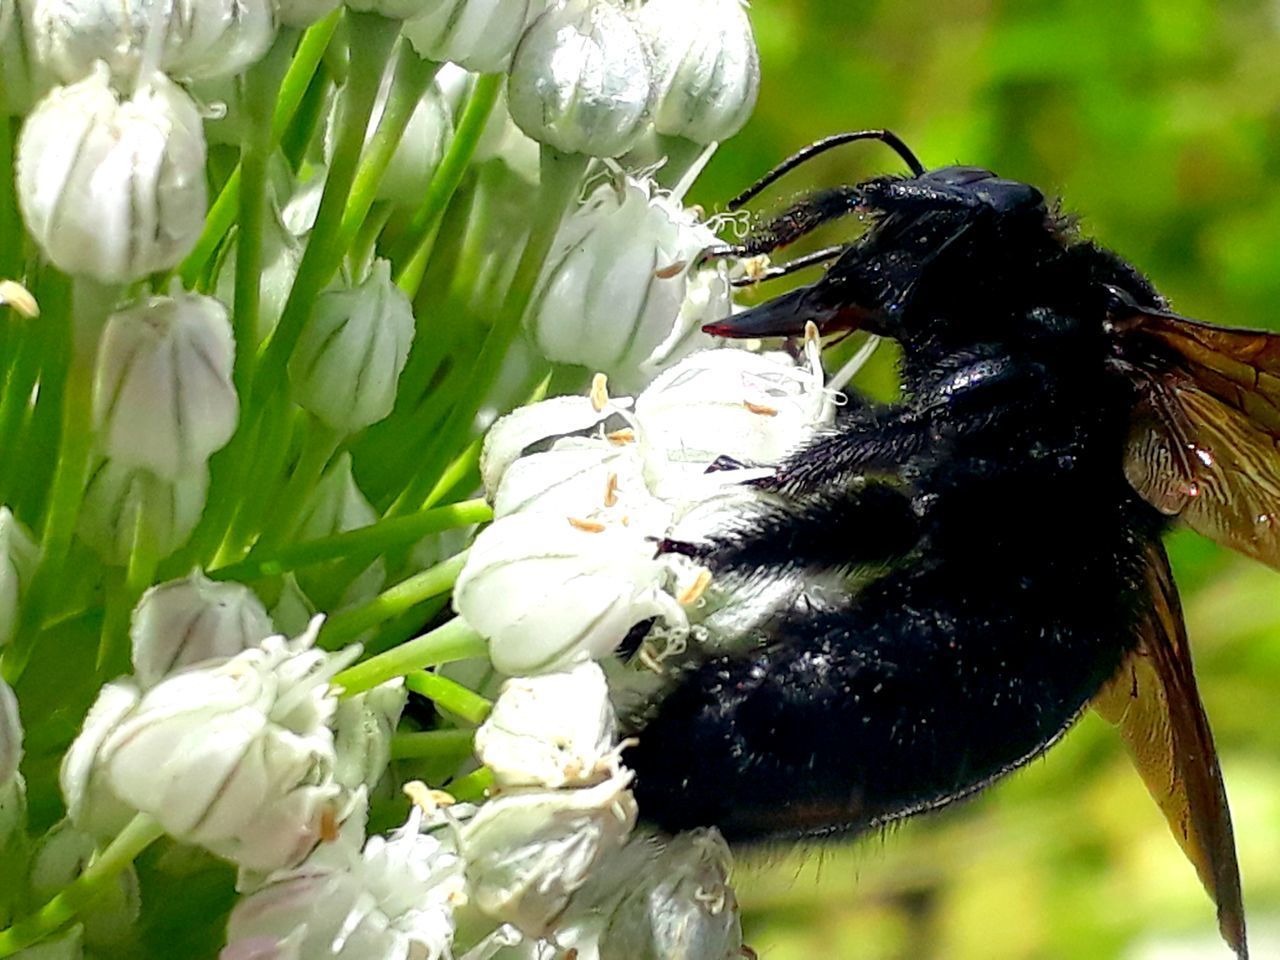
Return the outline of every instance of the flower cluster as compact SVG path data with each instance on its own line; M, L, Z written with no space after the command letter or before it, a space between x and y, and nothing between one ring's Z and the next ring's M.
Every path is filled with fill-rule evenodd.
M643 663L708 630L718 586L689 559L658 554L657 541L733 511L741 487L830 417L832 402L816 357L717 348L701 328L734 310L726 266L703 261L722 224L683 199L711 152L745 123L758 93L759 62L742 0L77 0L0 0L0 110L18 139L1 153L0 286L5 375L0 382L0 865L0 957L31 947L58 956L129 952L158 930L185 925L226 941L223 957L488 957L561 948L599 957L735 957L742 943L723 840L703 831L662 842L640 833L616 716L618 644L647 624ZM240 897L230 916L154 885L182 858L232 863ZM157 870L133 871L131 861L162 836L168 845Z

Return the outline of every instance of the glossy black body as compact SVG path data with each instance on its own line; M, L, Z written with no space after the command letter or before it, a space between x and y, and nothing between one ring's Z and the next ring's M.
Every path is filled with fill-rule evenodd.
M1130 265L1077 235L1033 188L969 168L950 168L913 178L882 178L821 195L823 211L869 211L871 228L832 265L822 280L729 321L741 330L796 332L807 318L830 328L850 321L901 342L902 403L880 408L852 399L831 431L796 453L765 486L761 507L716 542L667 547L697 554L720 576L767 576L784 567L877 570L872 582L834 603L804 596L762 629L751 650L691 664L662 701L631 720L640 744L628 752L642 816L669 830L715 824L732 840L856 832L961 798L1036 756L1065 731L1133 647L1135 617L1143 602L1144 546L1163 533L1167 522L1129 487L1122 468L1135 387L1113 362L1114 340L1107 331L1110 286L1143 305L1161 305L1158 295ZM764 230L786 232L785 216Z

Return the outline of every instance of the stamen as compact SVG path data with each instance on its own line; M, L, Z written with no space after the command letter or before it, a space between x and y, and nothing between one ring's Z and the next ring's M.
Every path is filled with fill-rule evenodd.
M596 533L602 532L606 530L605 524L595 521L581 519L573 517L568 517L567 519L570 525L585 532Z
M38 317L40 313L39 306L33 294L21 284L12 280L0 280L0 305L7 305L24 318L31 319Z
M606 439L616 445L623 445L635 442L636 437L635 432L632 428L626 427L606 434Z
M712 581L711 571L701 567L693 582L676 598L682 606L688 606L697 602L705 593Z
M773 417L777 416L780 412L775 408L753 403L749 401L744 401L744 406L752 413L764 416Z
M590 397L593 408L597 413L602 412L608 404L609 400L607 389L607 376L603 373L596 373L593 377L590 392Z
M616 505L618 501L617 493L619 481L617 473L610 473L607 478L603 504L607 507L612 507Z

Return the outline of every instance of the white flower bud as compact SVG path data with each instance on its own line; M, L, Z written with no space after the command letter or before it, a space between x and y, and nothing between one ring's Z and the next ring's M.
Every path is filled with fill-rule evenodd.
M736 898L728 884L732 861L728 847L716 830L695 830L678 835L639 877L632 877L629 891L610 917L599 944L599 960L734 960L742 955L742 933Z
M30 533L12 514L8 507L0 507L0 647L9 643L16 629L21 601L39 558L39 548ZM3 750L0 748L0 783L4 782Z
M377 520L378 515L359 488L353 475L351 456L345 452L334 460L311 492L299 520L296 538L300 541L317 539L370 525ZM318 610L335 611L368 599L377 594L386 578L386 562L380 557L337 593L325 575L327 571L322 566L298 571L296 579L303 596L290 598L295 607L299 600L313 604Z
M72 816L96 782L135 811L151 814L174 838L203 846L249 870L268 871L297 863L332 830L344 791L331 779L335 757L330 722L337 704L328 679L351 658L312 650L319 619L293 642L277 636L218 664L176 673L140 695L132 685L110 684L88 717L85 729L64 758L63 787Z
M356 696L340 701L333 721L336 755L335 780L350 790L363 786L371 790L378 782L389 765L391 741L407 699L407 694L402 679L398 678Z
M628 786L632 775L621 771L597 786L573 790L545 791L535 790L503 793L484 804L464 828L461 848L474 905L489 916L513 924L530 937L544 936L552 922L563 912L572 894L584 885L601 860L622 847L636 822L636 804Z
M129 283L176 265L193 247L203 227L206 209L205 148L200 116L189 94L157 72L138 83L131 98L122 101L110 86L105 66L100 66L84 80L49 92L35 107L23 127L17 150L17 195L26 226L48 258L62 271L111 283Z
M82 874L97 852L97 845L92 837L78 829L69 820L63 820L50 829L36 846L31 866L30 885L32 900L43 903L60 892ZM141 901L138 876L131 864L115 877L77 916L84 925L84 940L92 947L108 947L119 944L129 936L140 915Z
M631 400L616 399L598 408L588 397L562 396L519 408L495 422L485 436L480 461L481 475L487 498L493 501L500 482L508 469L527 449L549 438L581 432L594 427L616 414L618 409L630 406Z
M406 21L403 32L421 58L438 62L452 62L477 73L493 73L505 70L529 20L532 7L534 13L541 13L546 4L543 0L479 0L417 0L405 6L413 6L412 18Z
M81 732L71 744L63 758L60 774L60 784L69 817L78 828L101 842L109 841L133 819L134 811L112 789L105 771L97 761L104 742L136 707L141 693L132 681L125 679L104 685L85 719Z
M378 184L375 195L376 199L394 201L413 208L421 202L453 132L452 116L439 83L433 82L419 100ZM366 143L373 137L382 118L394 77L394 69L390 65L383 74L366 131ZM325 164L331 163L336 139L336 129L341 122L345 99L339 98L329 116L324 143Z
M660 375L636 400L635 415L647 453L670 462L696 465L700 469L723 455L748 464L774 464L809 437L816 426L829 422L835 410L832 398L824 388L822 370L815 357L800 367L784 353L758 354L743 350L726 349L698 352Z
M17 777L19 764L23 754L22 744L23 734L17 698L11 687L0 678L0 788L5 787Z
M612 652L636 623L656 616L681 625L685 618L676 601L662 590L667 567L655 557L655 544L624 527L572 523L569 519L545 514L514 514L497 521L478 536L455 586L454 608L478 631L490 640L490 658L497 670L513 676L559 670L585 657L597 659Z
M148 60L173 77L200 78L237 75L264 54L275 34L272 4L266 0L63 0L34 0L32 19L38 57L65 83L83 79L96 60L106 61L116 81L131 81ZM163 33L163 39L152 36L157 29Z
M347 435L385 418L393 408L398 378L404 367L414 332L412 308L407 296L391 282L389 261L376 260L366 280L352 289L327 291L319 296L288 365L294 400L333 429Z
M490 715L475 733L476 756L493 771L500 786L537 786L550 788L589 785L607 777L616 767L616 722L604 673L595 662L585 662L566 672L506 680Z
M622 390L638 390L661 371L696 349L712 346L714 341L701 331L701 325L730 315L730 287L723 273L714 269L690 270L685 268L704 248L717 242L715 234L669 196L655 193L653 183L628 178L624 186L602 185L562 225L526 317L526 325L538 349L553 362L585 366L604 373Z
M203 513L208 485L208 471L203 465L171 482L154 476L149 471L130 468L110 460L101 460L90 475L78 521L78 534L108 565L123 566L128 564L142 517L156 554L163 558L186 543Z
M405 826L386 837L370 837L362 852L343 838L328 850L320 851L294 870L279 872L235 905L228 922L227 945L219 960L260 960L277 957L354 960L439 960L449 957L454 930L453 910L465 901L463 869L450 832L422 833L422 811L415 806Z
M748 120L756 102L760 79L759 57L743 0L649 0L636 14L639 28L651 45L659 91L655 122L658 133L681 136L700 144L723 141L737 133Z
M213 659L226 659L257 645L274 631L272 623L260 601L248 587L234 582L216 582L195 571L188 577L154 586L145 592L134 610L130 633L135 678L144 690L181 668Z
M564 152L610 157L624 153L638 140L650 122L656 92L649 50L628 13L608 0L561 0L535 21L525 33L514 54L508 81L509 110L516 124L533 139Z
M318 611L302 589L293 573L284 574L280 592L275 605L270 612L271 618L280 632L290 635L303 631Z
M340 5L340 0L276 0L276 14L281 26L303 29L325 17Z
M176 296L154 297L110 316L103 334L94 385L94 416L102 452L121 465L144 468L171 482L203 466L234 434L240 408L231 378L235 345L226 308L214 298L175 291Z

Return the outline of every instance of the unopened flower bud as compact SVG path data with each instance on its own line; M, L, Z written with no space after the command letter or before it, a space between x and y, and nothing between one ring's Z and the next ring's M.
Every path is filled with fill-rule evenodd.
M760 76L759 57L743 0L649 0L636 14L640 29L651 45L659 91L654 123L658 133L681 136L703 145L722 141L736 134L748 120L757 98Z
M17 626L21 601L39 558L39 549L30 533L12 514L8 507L0 507L0 646L10 643ZM0 783L4 783L3 764L0 761ZM0 749L0 759L4 755Z
M572 894L584 885L602 859L622 847L635 824L636 804L628 786L632 775L621 771L603 783L583 789L547 791L537 790L503 793L481 806L475 817L464 826L461 848L474 905L489 916L513 924L530 937L541 937L566 907Z
M490 715L476 732L475 748L478 758L493 771L500 786L535 786L553 788L591 784L605 778L616 766L616 722L604 673L595 662L585 662L566 672L507 679Z
M505 70L530 17L531 0L416 0L411 19L406 21L403 32L421 57L438 62L452 62L477 73L491 73ZM534 0L533 6L539 13L545 5L545 0Z
M490 657L497 670L514 676L559 670L583 658L598 659L612 652L636 623L656 616L681 625L685 618L677 603L661 589L667 569L655 556L654 543L620 525L613 527L539 513L518 513L500 519L478 536L455 586L454 608L478 631L490 640Z
M94 386L94 416L103 453L121 465L144 468L170 482L199 468L232 437L238 417L238 401L231 378L235 341L225 307L212 297L175 291L175 296L154 297L110 316L103 335Z
M60 773L60 784L68 815L77 827L101 842L109 841L130 822L135 811L111 789L106 770L97 761L104 742L134 710L140 698L140 691L131 680L125 679L105 684L85 718L81 731L63 757Z
M203 227L206 209L205 146L199 113L191 97L161 73L153 73L137 84L131 98L122 101L111 87L105 66L99 65L88 77L69 86L54 89L38 103L24 124L17 151L17 196L27 228L53 264L67 273L92 277L104 283L129 283L173 266L192 249Z
M63 0L34 0L32 17L38 57L64 82L73 82L87 75L95 61L106 61L116 81L131 81L156 46L159 56L158 68L173 77L200 78L237 75L263 55L276 33L272 5L266 0ZM158 29L163 35L162 39L152 36Z
M274 632L272 623L260 601L248 587L234 582L214 582L196 570L188 577L154 586L145 592L134 610L130 633L135 678L144 690L181 668L211 660L229 658L259 643Z
M312 650L319 620L293 642L277 636L216 665L192 668L170 676L140 695L132 684L109 684L63 762L63 787L74 819L78 800L96 782L135 811L151 814L174 838L201 845L249 870L267 871L297 864L333 829L344 791L331 777L335 758L330 723L337 702L328 680L351 657ZM98 712L104 696L109 704Z
M68 820L63 820L50 829L36 846L30 872L30 887L33 900L43 902L59 893L82 874L97 852L97 845L93 838L77 828ZM141 901L138 875L133 865L120 872L77 916L84 925L84 939L89 946L108 947L119 944L129 936L140 915Z
M742 955L742 933L736 898L728 884L732 861L728 847L716 830L693 830L676 836L656 860L652 861L639 877L631 878L630 890L609 918L599 944L599 960L734 960Z
M325 17L340 5L340 0L279 0L276 4L276 13L281 26L303 29Z
M208 470L202 466L170 481L155 476L145 469L130 468L108 459L99 462L90 475L79 517L77 530L81 538L95 550L108 565L127 566L139 532L149 537L151 549L157 557L167 556L187 542L204 510L208 486Z
M730 286L719 270L688 268L700 251L717 242L714 233L671 197L656 193L652 183L628 178L624 186L602 185L562 224L526 317L526 325L538 349L553 362L579 365L604 373L622 390L639 390L660 371L695 350L715 343L700 326L728 315L731 309Z
M626 152L639 138L649 124L656 91L649 50L628 13L608 0L565 0L551 7L528 28L516 49L509 74L508 97L510 112L517 125L535 140L565 152L612 158Z
M0 788L7 786L17 776L19 764L23 754L22 744L23 734L17 698L11 687L0 678ZM4 840L0 836L0 844Z
M361 786L371 789L379 782L389 763L391 741L407 699L407 694L402 679L396 679L359 695L342 700L338 706L333 723L336 753L335 780L352 791Z
M412 307L406 295L391 282L389 261L377 260L365 281L352 289L327 291L319 296L288 365L293 394L299 405L342 434L351 434L386 417L392 411L398 378L405 365L414 330Z

